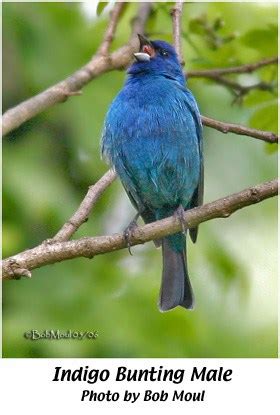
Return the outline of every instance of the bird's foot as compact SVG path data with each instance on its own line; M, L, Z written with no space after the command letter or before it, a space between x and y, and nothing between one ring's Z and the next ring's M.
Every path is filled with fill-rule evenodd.
M138 227L137 223L137 219L138 219L140 215L138 212L134 218L125 229L123 235L124 233L124 238L126 242L127 248L131 256L132 255L133 255L131 251L131 245L130 241L135 229L136 228Z
M174 214L179 220L181 227L182 233L185 234L186 234L187 230L187 226L186 228L184 217L185 211L182 205L178 205L180 206L175 210Z

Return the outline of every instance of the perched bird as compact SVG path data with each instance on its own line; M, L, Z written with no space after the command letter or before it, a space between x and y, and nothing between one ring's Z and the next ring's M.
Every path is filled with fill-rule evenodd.
M151 41L138 34L140 42L140 52L134 54L135 61L128 69L125 85L111 104L106 117L102 137L102 154L117 173L130 200L146 224L176 214L182 218L183 211L202 204L203 189L202 127L196 100L185 84L185 78L175 49L169 44L161 40ZM194 300L187 269L186 248L186 232L180 232L154 242L162 245L163 261L162 279L159 302L160 311L167 311L179 305L188 309L193 308ZM195 242L197 237L197 227L189 230L192 241Z

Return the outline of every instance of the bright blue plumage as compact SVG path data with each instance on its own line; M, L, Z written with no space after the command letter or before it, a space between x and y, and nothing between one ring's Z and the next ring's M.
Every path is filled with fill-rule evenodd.
M202 138L200 117L196 102L192 94L185 86L185 79L175 51L172 46L162 41L149 41L140 36L140 53L136 55L137 61L128 69L128 77L123 88L113 102L106 117L102 140L102 153L116 170L131 201L146 223L172 215L181 206L186 209L202 204L203 182L202 155ZM179 305L188 308L193 308L193 298L187 272L185 246L185 236L181 233L166 238L162 241L163 251L163 275L160 300L160 308L164 311ZM196 240L197 229L190 230L192 239Z

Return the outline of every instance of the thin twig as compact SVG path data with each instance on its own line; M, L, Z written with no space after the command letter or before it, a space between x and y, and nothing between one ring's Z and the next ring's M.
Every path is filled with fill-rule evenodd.
M213 128L223 133L231 132L239 135L243 135L253 137L260 140L270 143L278 143L278 137L275 133L260 130L251 128L236 124L222 122L205 116L201 116L202 123L206 126Z
M187 78L196 77L207 77L212 78L218 76L229 74L246 73L250 73L256 70L265 66L278 63L278 56L275 57L267 58L257 62L238 66L225 68L219 68L203 70L191 70L187 72Z
M239 93L245 95L243 94L247 93L253 89L257 89L265 91L272 91L274 86L270 83L264 82L259 82L254 84L248 85L242 85L237 82L233 81L222 76L218 75L219 76L211 76L210 80L211 79L229 88L234 90Z
M273 92L276 87L276 85L272 82L266 82L262 81L249 85L242 85L239 83L230 79L226 78L225 76L217 75L212 74L211 76L206 76L205 78L215 82L228 88L231 93L233 93L233 94L235 98L233 102L240 101L247 94L252 90L257 90L268 91Z
M277 86L272 82L265 82L261 81L250 85L243 85L233 80L226 77L226 75L245 73L250 73L265 66L279 63L278 62L278 57L272 57L250 64L243 65L235 67L225 68L218 68L210 70L204 70L190 71L185 74L187 78L207 78L228 88L235 98L233 102L241 101L245 95L249 93L252 90L257 90L268 91L273 92Z
M104 56L108 56L109 52L109 48L114 38L118 22L125 4L124 2L117 2L112 10L110 14L110 18L108 26L106 32L104 36L104 39L99 48L97 54L103 55Z
M132 21L132 32L131 37L137 37L137 47L139 50L139 44L137 35L140 34L144 34L145 25L152 11L153 6L153 2L141 2L139 8L138 12Z
M182 55L181 34L181 24L183 5L183 3L184 2L180 1L175 3L175 5L171 10L172 22L173 32L173 36L174 46L178 56L182 65L184 64Z
M136 34L138 33L143 34L145 24L151 10L152 3L140 3L139 10L134 22L131 39L127 44L116 51L109 56L103 56L99 54L95 55L88 63L66 79L52 86L40 93L5 112L2 119L2 134L4 135L10 132L38 114L58 103L63 102L77 92L80 93L81 89L93 79L99 75L114 69L121 69L127 66L131 60L133 52L140 46Z
M52 242L65 241L69 240L72 236L84 222L86 222L92 209L94 205L105 190L115 179L117 177L115 172L113 170L109 170L97 183L89 187L89 189L87 193L76 212L73 215L63 226L52 239L48 240L48 242Z
M2 279L14 279L19 277L21 273L30 276L30 271L48 264L52 264L57 262L79 257L84 257L91 258L96 255L110 252L121 249L126 247L126 242L123 233L108 236L88 237L65 242L48 243L44 243L32 249L27 250L4 260L2 264L3 275ZM245 207L262 201L273 196L277 195L278 187L278 181L276 179L244 190L240 192L193 209L185 212L184 217L186 227L190 228L194 227L203 222L216 218L226 218L236 211ZM149 241L159 239L163 237L180 231L182 225L178 217L174 216L143 226L136 228L131 236L130 243L132 245L142 244Z

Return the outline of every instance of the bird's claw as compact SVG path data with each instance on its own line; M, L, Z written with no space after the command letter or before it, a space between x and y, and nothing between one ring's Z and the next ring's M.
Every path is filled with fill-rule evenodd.
M136 215L136 216L130 223L124 231L123 235L126 242L127 248L129 252L130 255L133 255L131 251L131 246L130 241L132 236L135 229L138 225L137 224L137 219L139 216L140 215Z
M184 217L185 211L182 205L178 205L180 206L175 210L175 215L179 220L181 227L182 233L185 234L186 234L187 230L185 223Z

